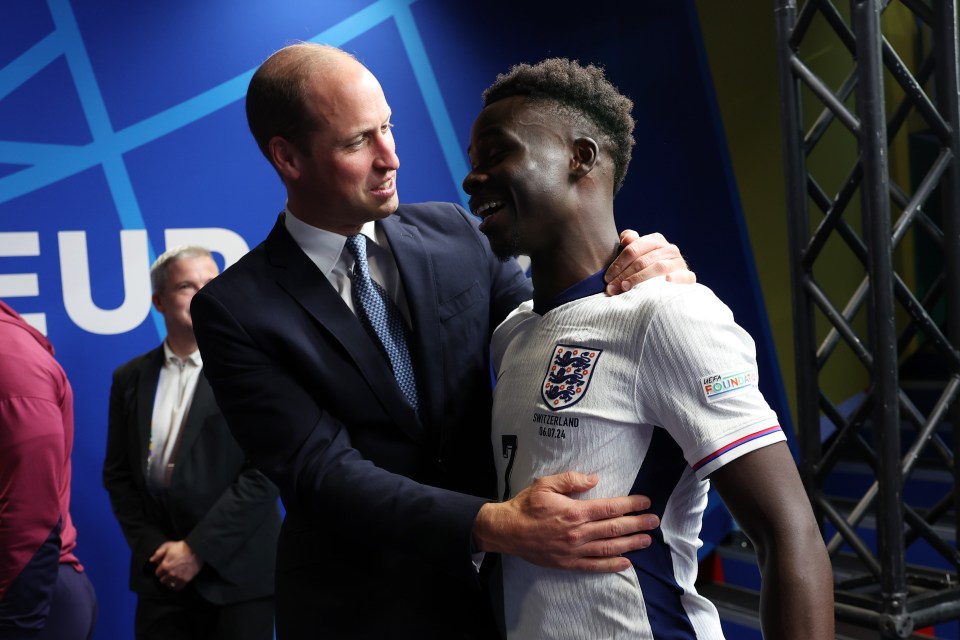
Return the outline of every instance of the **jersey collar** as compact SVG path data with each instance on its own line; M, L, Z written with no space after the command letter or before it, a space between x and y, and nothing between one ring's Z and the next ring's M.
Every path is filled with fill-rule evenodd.
M552 299L540 305L535 303L533 311L541 316L562 305L576 300L582 298L606 291L606 283L603 277L606 269L603 269L566 289Z

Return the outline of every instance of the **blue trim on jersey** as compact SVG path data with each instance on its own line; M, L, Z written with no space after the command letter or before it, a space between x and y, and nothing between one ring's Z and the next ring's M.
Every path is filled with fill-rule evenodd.
M649 532L654 541L650 547L626 554L633 564L642 592L653 635L657 640L696 640L696 634L681 601L683 590L676 581L670 549L664 540L661 527ZM630 493L647 495L652 503L649 511L662 519L667 504L688 465L679 446L664 428L654 427L649 447Z
M562 305L578 299L606 291L606 283L603 276L606 270L606 268L596 273L568 288L541 306L535 302L533 311L541 316ZM535 294L533 299L537 300Z
M706 456L692 466L695 472L700 468L726 453L738 447L758 439L781 431L781 427L778 425L773 427L767 428L740 438L722 447L716 451Z

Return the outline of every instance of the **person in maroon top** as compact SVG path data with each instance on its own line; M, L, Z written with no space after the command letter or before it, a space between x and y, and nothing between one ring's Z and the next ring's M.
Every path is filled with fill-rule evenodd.
M64 370L55 359L51 342L0 300L0 637L12 640L22 638L68 640L92 638L97 609L94 590L74 552L77 536L69 511L71 475L71 454L74 436L73 393Z

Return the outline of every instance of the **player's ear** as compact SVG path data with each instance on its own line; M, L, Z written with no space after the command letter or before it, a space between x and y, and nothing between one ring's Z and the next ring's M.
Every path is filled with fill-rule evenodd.
M589 137L580 137L573 141L573 153L571 159L571 172L577 177L581 177L589 173L593 168L597 162L599 151L599 146L596 141Z

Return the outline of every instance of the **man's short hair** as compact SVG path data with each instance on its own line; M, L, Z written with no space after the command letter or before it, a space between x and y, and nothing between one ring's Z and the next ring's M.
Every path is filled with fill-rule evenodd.
M254 72L247 90L245 105L248 126L262 153L270 160L268 145L272 138L278 136L290 141L302 153L309 156L309 134L319 126L309 112L307 101L308 81L312 73L319 71L335 57L344 56L355 59L353 55L334 46L303 42L286 46L273 54Z
M614 195L618 192L623 183L635 143L632 133L635 123L632 114L633 103L605 78L603 69L591 64L585 66L565 58L549 58L534 65L522 64L514 65L508 73L498 75L494 83L483 92L483 106L486 107L495 102L513 96L524 96L553 103L560 114L574 117L592 125L597 132L598 142L612 157L614 164Z
M167 282L169 266L178 260L190 258L210 257L212 260L212 255L210 251L203 247L192 245L182 245L168 250L159 256L152 265L150 273L152 293L157 294L163 292Z

